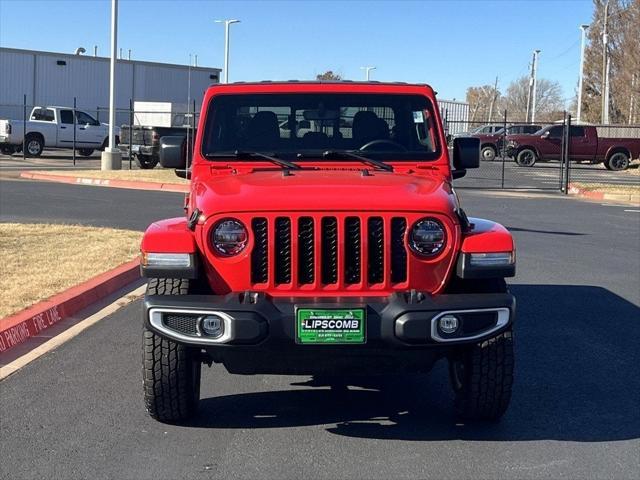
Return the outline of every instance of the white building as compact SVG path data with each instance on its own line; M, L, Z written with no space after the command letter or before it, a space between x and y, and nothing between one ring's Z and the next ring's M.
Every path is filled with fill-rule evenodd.
M33 105L49 105L72 106L75 96L77 108L98 116L101 121L107 121L109 100L109 58L85 55L79 55L7 48L0 48L0 118L23 118L23 99L25 95L28 113ZM209 85L219 82L221 68L201 67L119 59L116 66L116 106L118 110L117 124L127 123L127 112L130 101L160 101L187 104L188 98L196 103L196 110L200 109L204 92Z

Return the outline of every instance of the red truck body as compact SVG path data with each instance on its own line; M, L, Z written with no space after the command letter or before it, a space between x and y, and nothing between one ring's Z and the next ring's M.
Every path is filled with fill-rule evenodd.
M497 418L505 411L510 395L512 361L511 330L516 305L503 280L515 274L515 244L506 228L492 221L465 217L451 182L479 164L479 140L464 138L454 140L452 169L434 91L426 85L367 83L267 82L211 86L205 94L190 170L181 172L192 179L183 217L156 222L147 229L142 242L142 274L150 279L144 309L145 396L150 414L161 420L177 421L194 414L200 363L221 362L231 373L319 374L428 371L438 358L448 358L457 374L459 412L472 418ZM474 372L500 391L490 397L471 390ZM499 355L498 373L483 374L475 361ZM165 137L161 146L161 162L164 155L181 150ZM161 352L177 351L175 365ZM297 138L302 119L311 126ZM179 372L163 377L164 368Z
M569 136L569 154L572 161L584 161L592 163L604 163L609 170L622 170L628 168L630 161L640 157L640 138L613 138L599 137L596 126L576 125L570 127ZM559 160L561 158L563 125L550 125L534 135L507 135L507 153L515 158L516 162L522 166L532 166L537 161Z

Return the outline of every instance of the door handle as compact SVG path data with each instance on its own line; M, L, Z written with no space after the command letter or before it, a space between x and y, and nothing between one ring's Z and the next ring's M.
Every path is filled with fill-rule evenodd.
M78 129L82 130L86 130L86 127L81 127Z
M65 129L68 127L62 126L61 125L60 129Z

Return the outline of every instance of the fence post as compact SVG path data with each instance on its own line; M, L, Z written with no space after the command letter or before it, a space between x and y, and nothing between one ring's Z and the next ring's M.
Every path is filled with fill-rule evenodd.
M564 190L564 172L565 166L564 161L565 163L564 152L564 135L565 129L567 122L567 111L565 110L562 115L562 137L560 140L560 177L558 180L558 187L562 193Z
M22 149L23 157L23 161L26 160L26 118L27 112L26 114L27 107L26 103L27 99L27 95L25 93L23 96L23 144Z
M565 175L564 190L565 195L568 195L568 189L570 177L570 168L571 163L570 156L571 153L570 148L571 128L572 118L571 114L567 114L567 123L566 130L567 132L565 141L566 159Z
M73 161L73 165L76 166L76 135L77 129L76 108L77 106L76 97L74 97L73 104L73 150L72 155Z
M131 171L132 167L132 151L133 121L133 108L132 99L130 99L129 102L129 147L128 151L129 163L129 168Z
M507 122L507 109L504 110L503 125L502 141L501 150L502 165L501 182L501 188L504 189L505 187L505 158L506 144Z

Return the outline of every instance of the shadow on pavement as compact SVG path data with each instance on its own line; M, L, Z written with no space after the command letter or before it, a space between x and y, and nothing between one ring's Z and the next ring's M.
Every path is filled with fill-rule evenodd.
M430 375L406 375L343 379L349 387L336 380L313 379L292 384L293 389L233 395L203 399L199 415L189 426L216 428L276 428L327 424L330 433L352 437L422 441L427 440L460 439L495 441L564 440L582 442L599 442L640 438L640 347L640 308L603 288L590 286L552 285L513 285L512 290L518 300L518 317L515 329L516 353L516 378L511 407L499 424L459 424L454 417L445 364L441 362Z

